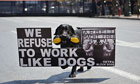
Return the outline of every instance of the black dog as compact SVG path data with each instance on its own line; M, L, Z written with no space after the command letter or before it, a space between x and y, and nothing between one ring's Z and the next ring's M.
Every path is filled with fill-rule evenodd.
M76 47L77 47L79 42L79 39L78 39L74 30L71 25L66 24L62 24L58 27L57 28L54 34L55 36L53 40L53 43L57 45L60 45L62 49L63 48ZM76 71L76 66L73 66L72 68L71 75L70 73L69 77L76 77L75 73ZM64 69L68 67L69 66L63 66L60 68Z

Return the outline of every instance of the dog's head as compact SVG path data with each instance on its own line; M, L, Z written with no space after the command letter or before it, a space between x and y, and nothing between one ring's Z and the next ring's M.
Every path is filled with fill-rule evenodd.
M67 24L62 24L58 27L57 28L54 34L55 35L66 36L69 37L67 36L71 36L75 35L75 32L72 26Z
M54 34L55 36L53 40L53 43L63 45L61 46L70 47L71 45L70 44L72 43L77 44L75 43L79 43L79 39L78 39L74 30L72 26L67 24L60 24L62 25L58 26Z

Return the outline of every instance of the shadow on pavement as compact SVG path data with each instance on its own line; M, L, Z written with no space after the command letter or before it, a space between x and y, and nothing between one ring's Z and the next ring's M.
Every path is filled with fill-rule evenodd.
M47 79L35 80L18 80L1 83L4 84L41 84L39 83L43 84L41 83L45 84L58 83L97 83L102 82L111 78L68 78L68 74L69 76L70 72L65 72L63 73L62 73L55 75L52 76Z

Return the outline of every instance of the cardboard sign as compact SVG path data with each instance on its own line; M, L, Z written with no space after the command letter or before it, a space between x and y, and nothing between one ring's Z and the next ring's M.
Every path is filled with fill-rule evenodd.
M17 28L17 36L18 46L19 58L19 62L20 66L25 67L43 67L62 66L114 66L115 64L115 28L91 28L81 28L77 30L80 31L79 38L82 41L78 44L79 46L80 47L68 48L52 48L52 36L51 28ZM98 43L96 42L97 40L101 42Z
M116 39L115 32L115 28L111 28L101 27L103 28L99 27L101 28L97 27L98 28L94 27L81 27L83 28L79 28L81 32L80 33L82 47L86 53L86 56L91 57L93 57L95 60L95 66L114 66L115 64L115 49Z

